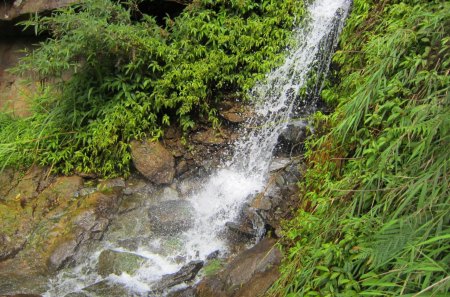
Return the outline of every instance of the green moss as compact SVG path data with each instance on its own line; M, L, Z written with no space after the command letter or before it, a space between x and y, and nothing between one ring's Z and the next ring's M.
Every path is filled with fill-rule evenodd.
M208 261L206 265L203 267L201 271L202 275L206 276L210 276L215 274L220 271L223 267L223 261L220 259L214 259L209 261Z

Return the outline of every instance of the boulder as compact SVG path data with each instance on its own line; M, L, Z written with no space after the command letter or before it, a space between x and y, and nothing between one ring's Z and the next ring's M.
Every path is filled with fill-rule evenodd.
M150 225L153 231L159 234L164 235L169 235L185 231L191 227L193 223L192 218L192 214L194 210L190 202L185 200L171 200L167 201L164 201L155 206L150 207L148 210L148 214L150 221Z
M171 153L159 142L152 142L147 140L143 142L133 141L131 143L131 149L132 159L136 169L150 181L156 184L169 184L172 182L175 175L175 160Z
M121 275L124 272L131 274L137 271L146 260L144 257L134 254L125 252L121 252L112 250L105 250L100 253L98 264L98 274L105 277L111 274Z
M213 276L204 279L197 285L197 296L202 297L226 297L230 296L237 297L256 297L265 296L266 292L273 283L279 276L278 268L281 261L281 254L275 245L275 240L271 239L264 239L253 247L241 253L226 266L224 270Z
M77 297L91 296L100 297L115 297L136 296L132 294L126 289L126 288L118 284L112 283L106 280L104 280L87 287L82 290L82 292L86 292L89 294L83 295L74 295Z

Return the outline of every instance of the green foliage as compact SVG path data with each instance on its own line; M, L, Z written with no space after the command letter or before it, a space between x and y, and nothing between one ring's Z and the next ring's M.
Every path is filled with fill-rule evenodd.
M175 123L184 131L191 130L199 119L206 119L214 126L219 125L216 106L225 96L235 93L245 98L246 92L272 68L281 62L292 28L304 12L302 1L287 0L233 1L196 0L176 19L166 19L165 27L160 27L153 18L136 11L136 0L121 4L110 0L87 0L79 4L60 10L48 17L37 17L23 24L35 27L37 33L50 32L51 38L40 44L39 49L29 53L13 71L24 74L33 69L35 79L52 82L45 93L36 97L34 114L30 118L19 120L13 119L0 127L0 140L0 160L5 166L36 162L43 165L51 165L57 171L67 173L76 171L111 176L129 172L130 159L129 140L145 137L158 138L162 136L164 127ZM10 135L16 125L25 129ZM22 141L20 145L13 143L17 140Z
M309 140L307 158L310 166L300 186L302 190L301 208L295 219L285 225L285 242L287 257L282 269L282 276L271 292L275 296L448 296L450 285L450 225L450 194L448 189L450 172L450 110L448 69L450 64L450 3L443 1L384 1L356 0L341 40L341 49L333 58L341 67L339 75L342 81L323 92L329 101L339 103L335 113L329 116L317 115L315 124L323 136Z
M222 269L224 265L223 260L219 259L214 259L207 262L207 263L203 268L201 272L205 277L211 276L215 274Z

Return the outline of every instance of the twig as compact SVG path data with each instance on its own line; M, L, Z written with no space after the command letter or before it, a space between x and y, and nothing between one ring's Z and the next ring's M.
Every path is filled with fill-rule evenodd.
M447 276L447 277L431 285L414 295L411 297L416 297L425 292L442 283L444 283L450 279L450 276Z

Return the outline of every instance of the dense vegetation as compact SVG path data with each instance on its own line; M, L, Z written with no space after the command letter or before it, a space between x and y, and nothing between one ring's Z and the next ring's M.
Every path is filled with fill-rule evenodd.
M84 0L81 4L60 10L49 17L39 17L24 23L35 28L38 34L44 32L52 37L25 58L14 71L25 74L33 70L33 79L47 82L33 103L33 116L20 120L4 113L0 114L0 166L15 166L33 163L52 166L55 171L68 173L76 171L111 176L129 173L130 156L129 143L131 139L146 137L157 139L162 136L164 127L173 124L186 131L194 127L198 120L206 120L217 127L218 121L216 106L226 95L235 94L244 99L247 90L268 71L281 61L292 29L304 12L303 1L285 0L235 0L229 1L196 0L174 19L167 18L164 26L158 25L154 18L141 12L138 5L141 1Z
M301 208L294 219L286 224L285 237L286 255L281 278L272 290L273 296L449 296L450 280L450 195L449 191L450 127L449 69L450 61L450 5L448 1L387 0L381 1L355 0L352 14L341 39L341 48L333 59L339 67L338 80L323 92L324 99L336 108L334 113L327 116L319 114L314 118L320 135L309 139L306 158L308 169L301 184Z

